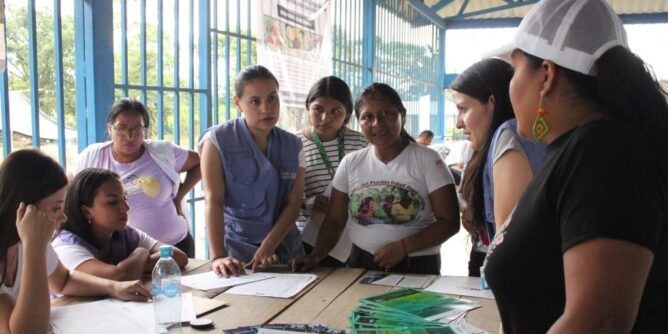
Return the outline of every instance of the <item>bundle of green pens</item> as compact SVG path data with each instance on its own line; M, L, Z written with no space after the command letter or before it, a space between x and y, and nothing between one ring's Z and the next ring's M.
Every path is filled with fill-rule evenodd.
M466 300L453 298L421 290L404 288L371 295L360 299L361 304L356 307L349 316L350 329L352 333L366 334L377 333L397 334L448 333L475 333L479 330L463 321L467 311L480 307L478 303Z

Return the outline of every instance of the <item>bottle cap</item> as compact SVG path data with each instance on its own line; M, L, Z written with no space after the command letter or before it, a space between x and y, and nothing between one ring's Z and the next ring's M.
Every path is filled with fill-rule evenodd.
M189 323L192 328L197 329L205 329L209 328L213 326L213 322L211 319L207 318L199 318L194 320L193 320Z
M160 257L171 257L172 255L172 246L168 245L161 245L159 249Z

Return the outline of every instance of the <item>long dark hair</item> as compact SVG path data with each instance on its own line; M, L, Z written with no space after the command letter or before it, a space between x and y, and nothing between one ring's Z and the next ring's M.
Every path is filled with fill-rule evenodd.
M668 186L668 103L666 99L668 95L661 87L650 68L645 64L643 60L624 47L617 46L604 53L596 62L597 76L590 76L564 68L555 64L569 82L575 95L583 100L592 102L600 106L600 111L604 113L610 118L617 119L639 130L642 135L641 139L655 157L655 161L664 179L659 181L665 192ZM527 57L531 66L537 70L544 60L534 56L523 52Z
M493 135L500 125L509 119L515 118L509 96L509 84L513 74L513 69L507 62L494 58L488 58L480 61L469 67L452 82L449 88L472 97L484 104L493 96L495 101L492 119L486 138L481 147L475 151L465 168L461 191L467 205L462 217L462 226L474 236L479 235L485 227L483 172L487 159Z
M0 283L5 281L6 276L8 248L19 240L16 224L16 212L21 202L34 205L67 185L67 178L61 166L51 158L36 150L30 149L16 151L7 156L0 166L0 254L1 276Z
M277 88L279 87L278 81L271 71L265 67L261 65L252 65L242 69L237 75L234 88L235 88L235 95L240 98L243 94L243 90L247 84L251 81L256 79L267 80L271 80L275 83Z
M150 124L150 118L148 112L146 108L142 102L133 98L126 97L118 100L111 106L107 116L107 123L112 124L120 113L127 112L135 112L140 114L144 122L144 127L148 128Z
M349 86L341 79L335 76L328 76L322 78L315 82L308 93L305 102L306 109L308 110L312 102L319 97L329 97L334 99L343 104L346 109L346 119L343 124L344 128L346 126L353 111L352 95Z
M355 101L354 106L355 115L359 120L361 106L367 99L380 97L386 99L397 108L402 119L401 137L405 140L415 142L415 139L410 136L404 127L407 111L398 93L389 85L382 83L373 83L364 88L364 89L358 96Z
M92 207L96 195L99 188L105 183L111 180L119 180L119 176L114 172L105 169L95 168L87 168L78 173L73 180L68 190L65 202L64 210L68 220L60 227L60 230L66 230L77 235L92 245L96 245L91 230L91 226L82 206Z

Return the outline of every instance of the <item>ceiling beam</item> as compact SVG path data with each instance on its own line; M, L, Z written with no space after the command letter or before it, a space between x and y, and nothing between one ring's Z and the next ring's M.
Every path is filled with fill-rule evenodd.
M453 2L455 0L442 0L440 1L431 7L429 8L435 13L436 13L445 7Z
M409 4L418 12L425 17L435 25L442 29L446 29L446 25L444 19L437 15L435 11L428 7L420 0L409 0Z

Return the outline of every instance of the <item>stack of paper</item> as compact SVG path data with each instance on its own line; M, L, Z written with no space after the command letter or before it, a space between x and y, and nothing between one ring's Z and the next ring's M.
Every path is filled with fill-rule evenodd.
M444 276L441 276L429 286L424 290L427 291L455 295L459 295L490 299L494 299L494 295L490 289L482 289L480 279L479 277Z
M457 299L414 289L398 289L366 297L360 300L362 304L356 307L349 316L350 329L355 333L387 332L396 333L474 333L478 330L468 326L463 319L467 311L479 307L479 304L471 301Z
M155 333L155 327L152 303L128 302L112 299L107 299L98 301L51 308L50 324L55 334L66 334L89 333L93 332L102 334L135 333ZM183 323L196 319L192 293L183 293L181 302Z
M182 285L200 290L207 290L223 288L268 279L273 277L273 274L261 273L250 273L238 276L232 276L227 278L217 275L214 271L209 271L203 273L185 276L181 278Z
M332 329L323 324L265 324L263 325L240 327L233 329L223 330L223 334L277 334L300 333L336 334L346 334L345 330Z
M422 289L430 285L437 277L437 275L405 275L374 271L368 271L360 283L366 284L383 285L410 288Z

